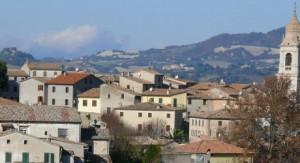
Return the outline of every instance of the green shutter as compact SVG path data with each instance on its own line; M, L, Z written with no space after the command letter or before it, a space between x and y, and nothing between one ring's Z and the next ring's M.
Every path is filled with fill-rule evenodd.
M29 153L27 152L23 152L22 157L22 163L29 163Z
M49 153L44 153L44 163L49 163Z
M6 152L5 155L5 163L11 163L12 158L12 154L10 152Z
M51 153L51 160L50 158L51 162L52 163L54 163L54 153Z

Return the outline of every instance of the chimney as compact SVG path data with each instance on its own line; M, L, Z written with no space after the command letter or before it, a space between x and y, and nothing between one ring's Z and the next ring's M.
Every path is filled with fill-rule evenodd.
M78 72L79 72L79 68L75 68L75 71Z
M176 74L175 79L178 79L180 77L177 75Z
M170 93L170 89L167 90L167 95L171 94Z
M67 76L67 72L65 70L63 73L64 76Z
M149 90L150 91L151 91L152 93L153 89L151 86Z

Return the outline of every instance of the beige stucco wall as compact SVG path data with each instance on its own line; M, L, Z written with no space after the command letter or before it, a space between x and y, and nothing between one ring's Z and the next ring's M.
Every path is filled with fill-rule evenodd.
M192 139L193 139L204 136L207 137L216 138L218 130L223 129L221 130L228 131L230 124L233 121L229 120L217 120L198 118L189 118L189 138ZM218 126L218 122L221 121L222 121L222 126Z
M100 98L78 98L78 103L77 108L78 106L78 112L82 112L97 113L101 113L101 103ZM96 106L92 106L93 99L94 100L98 101L96 102L97 104ZM87 106L83 106L83 100L87 100Z
M12 133L14 134L11 134L0 137L0 162L3 163L5 162L5 152L11 152L12 154L12 162L17 161L22 161L22 153L24 152L28 152L29 154L29 161L32 162L44 162L44 153L54 153L55 163L59 163L60 157L60 148L58 145L54 145L35 138L17 133ZM9 144L7 144L7 139L11 140ZM24 144L24 140L27 140L27 144Z
M173 103L173 99L176 98L177 100L177 107L186 108L187 98L187 94L185 93L181 93L183 94L179 94L172 96L142 96L142 103L150 102L151 97L152 98L154 99L154 103L159 103L159 99L162 98L163 102L162 104L167 105L171 105L172 107Z
M93 154L98 155L109 155L109 141L107 140L94 140L93 143Z
M123 112L123 116L119 118L123 121L123 122L135 129L137 130L138 128L138 124L142 124L143 126L150 123L159 121L163 125L165 126L168 125L170 126L170 132L173 133L174 129L176 129L175 125L176 126L180 126L175 123L181 123L182 117L176 116L175 111L172 110L168 111L157 111L133 110L117 110L116 108L115 113L119 116L120 116L120 112ZM138 113L142 113L142 117L138 117ZM148 113L152 113L152 117L148 117ZM167 118L167 114L170 114L170 118Z

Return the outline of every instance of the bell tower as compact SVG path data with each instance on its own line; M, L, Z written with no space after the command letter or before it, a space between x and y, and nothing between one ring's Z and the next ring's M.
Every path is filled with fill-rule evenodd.
M283 38L282 42L280 46L280 55L279 66L278 75L290 78L291 82L291 86L290 89L292 92L296 92L300 91L300 73L299 68L300 60L299 56L300 38L300 25L299 21L297 17L296 9L295 7L294 13L289 23L286 25L285 30L285 34Z

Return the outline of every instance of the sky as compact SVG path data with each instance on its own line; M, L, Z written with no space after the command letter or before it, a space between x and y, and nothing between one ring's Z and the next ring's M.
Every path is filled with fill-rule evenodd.
M21 50L31 53L37 58L48 57L57 57L72 58L85 55L90 55L102 50L118 49L125 50L143 50L151 48L161 48L171 45L181 45L203 41L215 35L224 33L266 32L283 26L289 21L293 12L294 4L294 0L146 0L32 0L0 0L0 48L9 47L16 47ZM300 14L300 1L297 6Z

